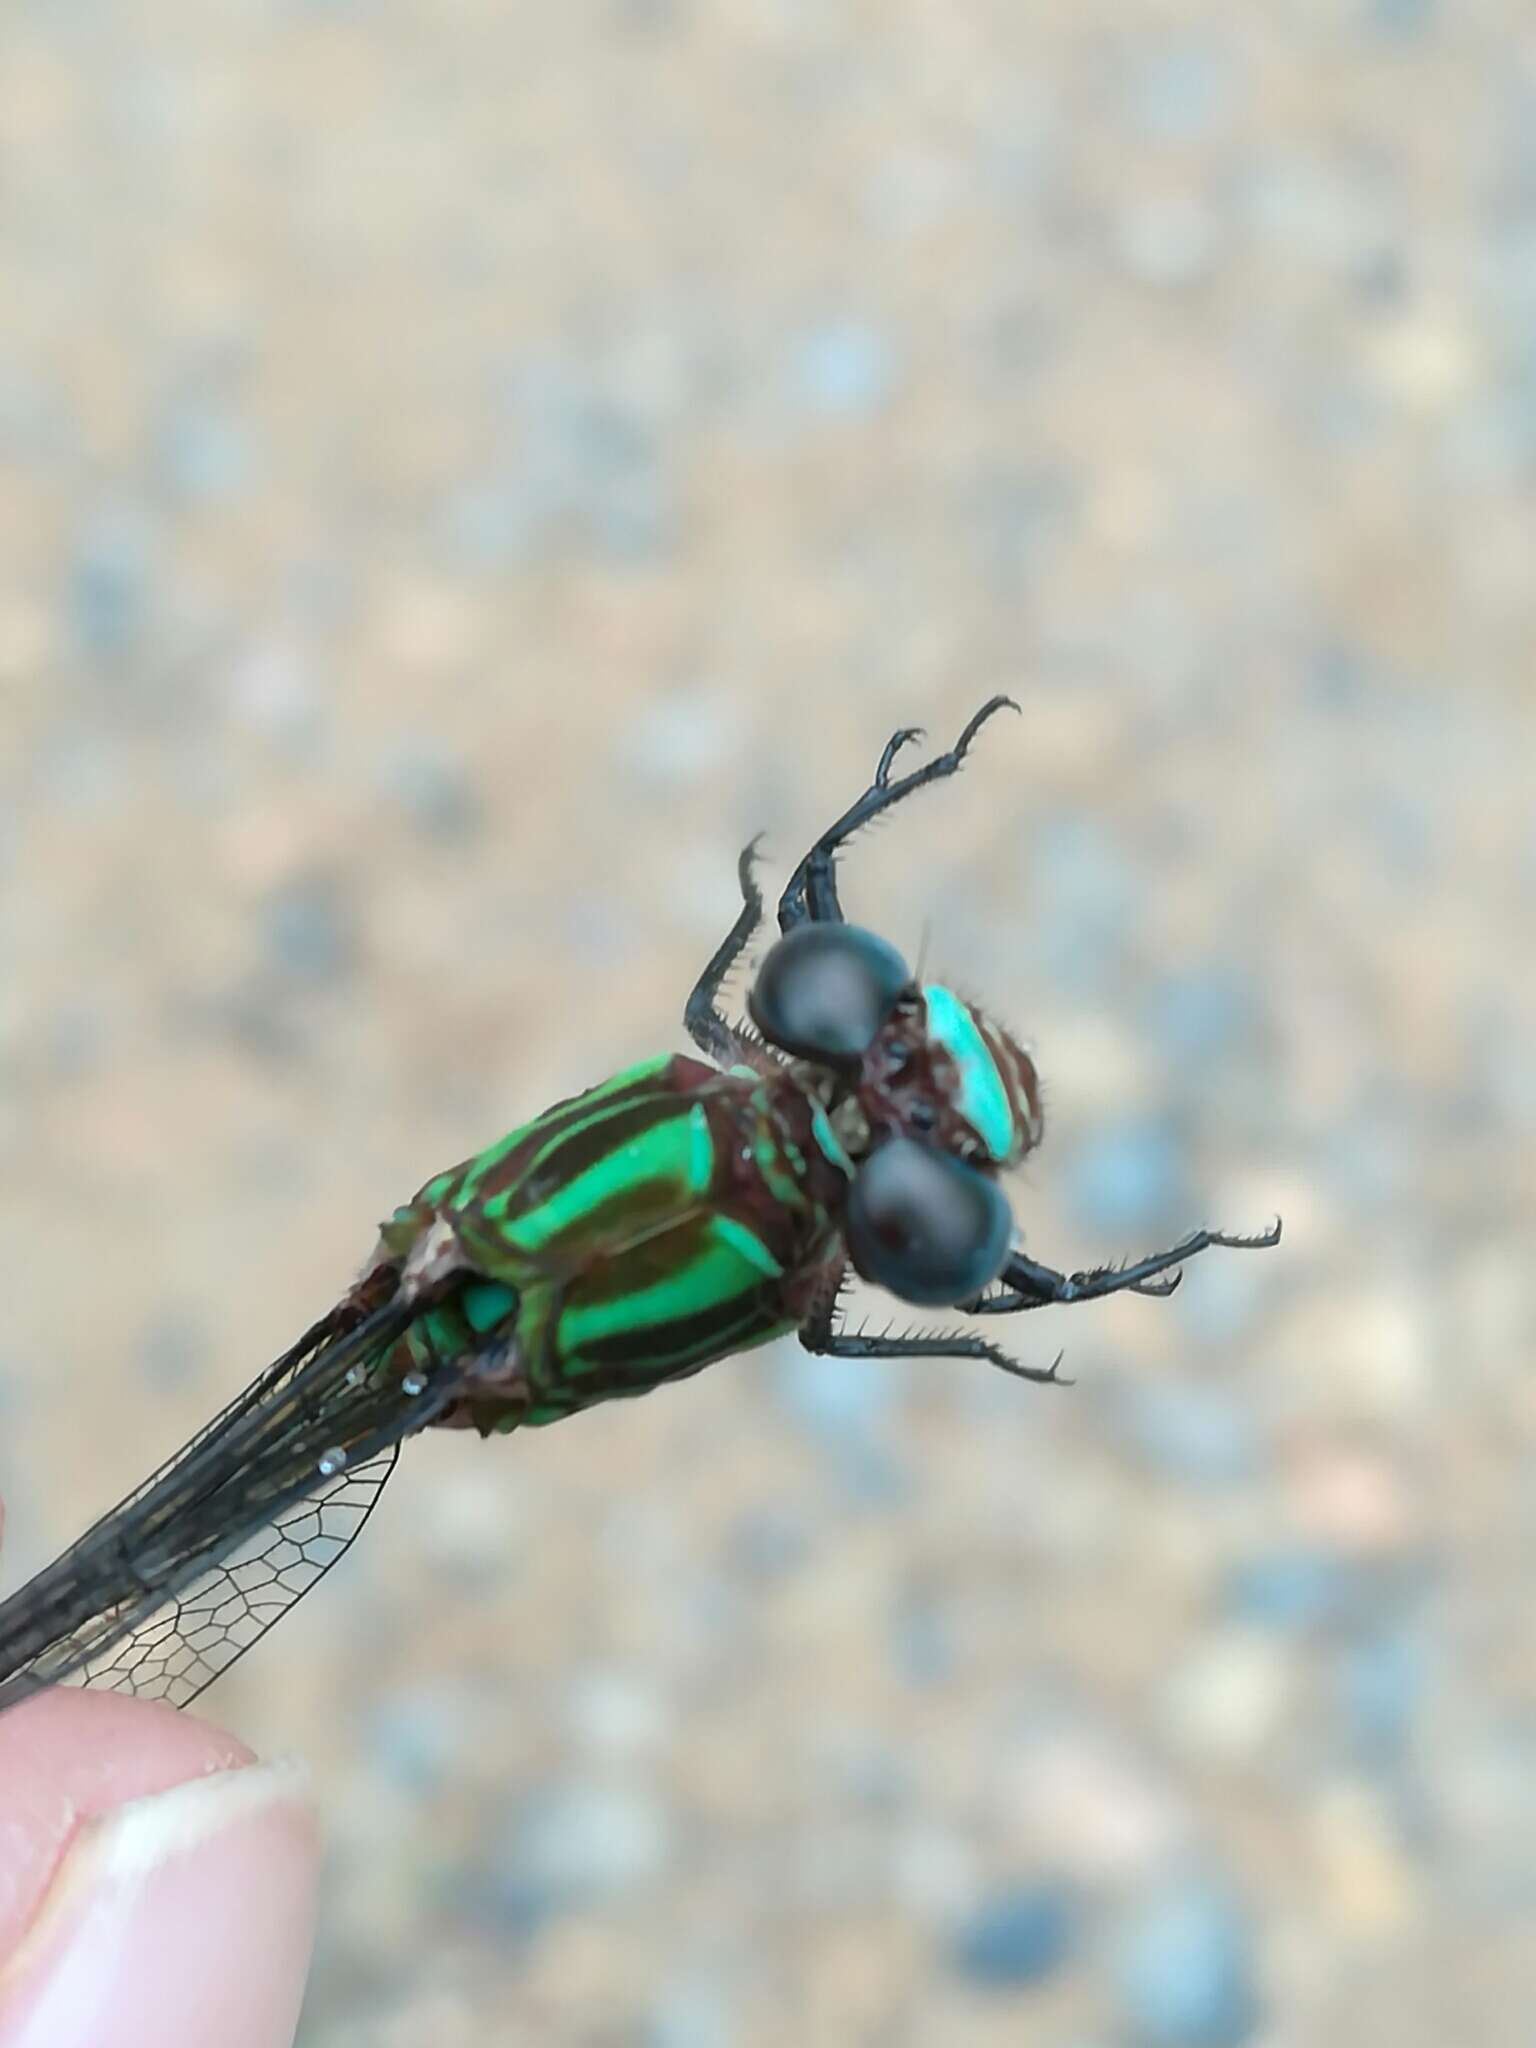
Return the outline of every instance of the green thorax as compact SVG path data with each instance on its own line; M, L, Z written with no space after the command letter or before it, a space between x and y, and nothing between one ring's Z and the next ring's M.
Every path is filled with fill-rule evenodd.
M802 1322L808 1293L839 1250L838 1217L848 1169L821 1110L786 1074L726 1073L680 1055L644 1062L551 1109L427 1185L383 1228L384 1249L410 1275L429 1248L453 1275L405 1339L416 1366L478 1361L449 1420L497 1429L548 1422L608 1397L636 1394L778 1335Z

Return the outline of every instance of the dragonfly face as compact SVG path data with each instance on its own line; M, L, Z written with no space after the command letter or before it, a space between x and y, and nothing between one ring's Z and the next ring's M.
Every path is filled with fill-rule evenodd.
M783 935L764 959L749 999L749 1013L767 1044L804 1062L807 1086L822 1092L854 1170L844 1223L851 1262L861 1275L902 1300L928 1306L953 1305L982 1292L1004 1266L1013 1231L1011 1210L992 1176L1019 1161L1041 1136L1038 1084L1032 1060L1006 1033L940 984L918 985L897 950L873 932L845 924L804 924Z
M894 734L868 787L800 861L777 904L780 936L764 957L748 998L755 1034L726 1021L717 998L764 916L749 845L738 864L743 909L688 997L684 1023L706 1059L664 1054L559 1104L428 1183L389 1219L360 1281L196 1438L34 1580L0 1604L0 1709L40 1686L71 1678L186 1704L259 1637L335 1560L367 1518L404 1439L427 1427L472 1426L484 1435L552 1423L604 1400L642 1393L793 1329L807 1349L830 1360L941 1356L979 1361L1023 1379L1055 1381L1058 1367L1020 1364L973 1328L873 1338L839 1328L836 1303L848 1267L900 1299L984 1318L1128 1291L1170 1293L1183 1261L1214 1244L1249 1248L1276 1243L1280 1226L1253 1238L1206 1231L1125 1266L1066 1274L1024 1255L999 1178L1041 1140L1035 1065L1008 1033L940 983L919 984L894 946L842 917L836 854L871 819L959 769L978 730L1011 700L997 697L981 708L950 750L897 777L892 766L916 730Z

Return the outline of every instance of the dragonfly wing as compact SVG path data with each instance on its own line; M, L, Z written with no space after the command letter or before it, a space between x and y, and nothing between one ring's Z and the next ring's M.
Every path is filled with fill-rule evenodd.
M352 1466L272 1518L227 1558L207 1567L167 1603L142 1594L128 1608L103 1614L45 1652L27 1672L28 1680L40 1686L63 1680L181 1706L189 1704L279 1620L342 1556L366 1522L399 1456L398 1442L359 1465Z
M455 1394L461 1368L453 1361L405 1380L388 1361L417 1311L392 1303L361 1320L327 1318L263 1374L155 1474L0 1607L0 1709L47 1685L72 1680L185 1704L240 1655L335 1562L367 1518L392 1467L401 1440L434 1420Z

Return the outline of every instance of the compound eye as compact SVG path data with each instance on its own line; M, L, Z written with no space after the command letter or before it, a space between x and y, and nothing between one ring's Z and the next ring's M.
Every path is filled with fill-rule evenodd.
M1007 1199L992 1180L948 1154L906 1138L892 1138L872 1153L859 1170L849 1193L845 1226L850 1259L860 1275L900 1299L923 1306L950 1306L981 1292L1001 1272L1010 1248L1013 1221Z
M771 1044L792 1055L833 1066L858 1064L902 990L911 983L907 964L888 942L866 929L843 924L804 924L781 937L765 956L747 1001L753 1024Z

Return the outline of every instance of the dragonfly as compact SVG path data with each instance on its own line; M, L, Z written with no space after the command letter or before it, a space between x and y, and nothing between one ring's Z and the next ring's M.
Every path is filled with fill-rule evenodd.
M1165 1252L1069 1274L1025 1254L1001 1180L1043 1137L1040 1085L1033 1058L1006 1028L942 983L920 981L892 943L843 916L837 859L854 835L923 789L958 773L979 731L1014 701L999 694L975 712L952 747L897 773L921 728L901 727L883 748L872 781L797 864L776 905L779 934L759 961L741 1022L727 1021L720 994L764 921L756 839L739 856L740 912L687 998L683 1022L699 1053L651 1057L550 1108L427 1183L383 1223L375 1248L348 1291L162 1467L0 1606L0 1709L63 1681L184 1705L197 1697L329 1571L368 1521L405 1441L426 1428L472 1430L484 1438L550 1425L609 1399L637 1396L793 1331L807 1351L830 1360L965 1358L1028 1381L1059 1382L1061 1355L1044 1367L1017 1360L982 1332L986 1320L1116 1294L1170 1295L1190 1258L1210 1248L1259 1249L1279 1242L1280 1220L1254 1236L1199 1229ZM840 1308L853 1274L908 1306L958 1312L966 1327L871 1334L846 1328Z

